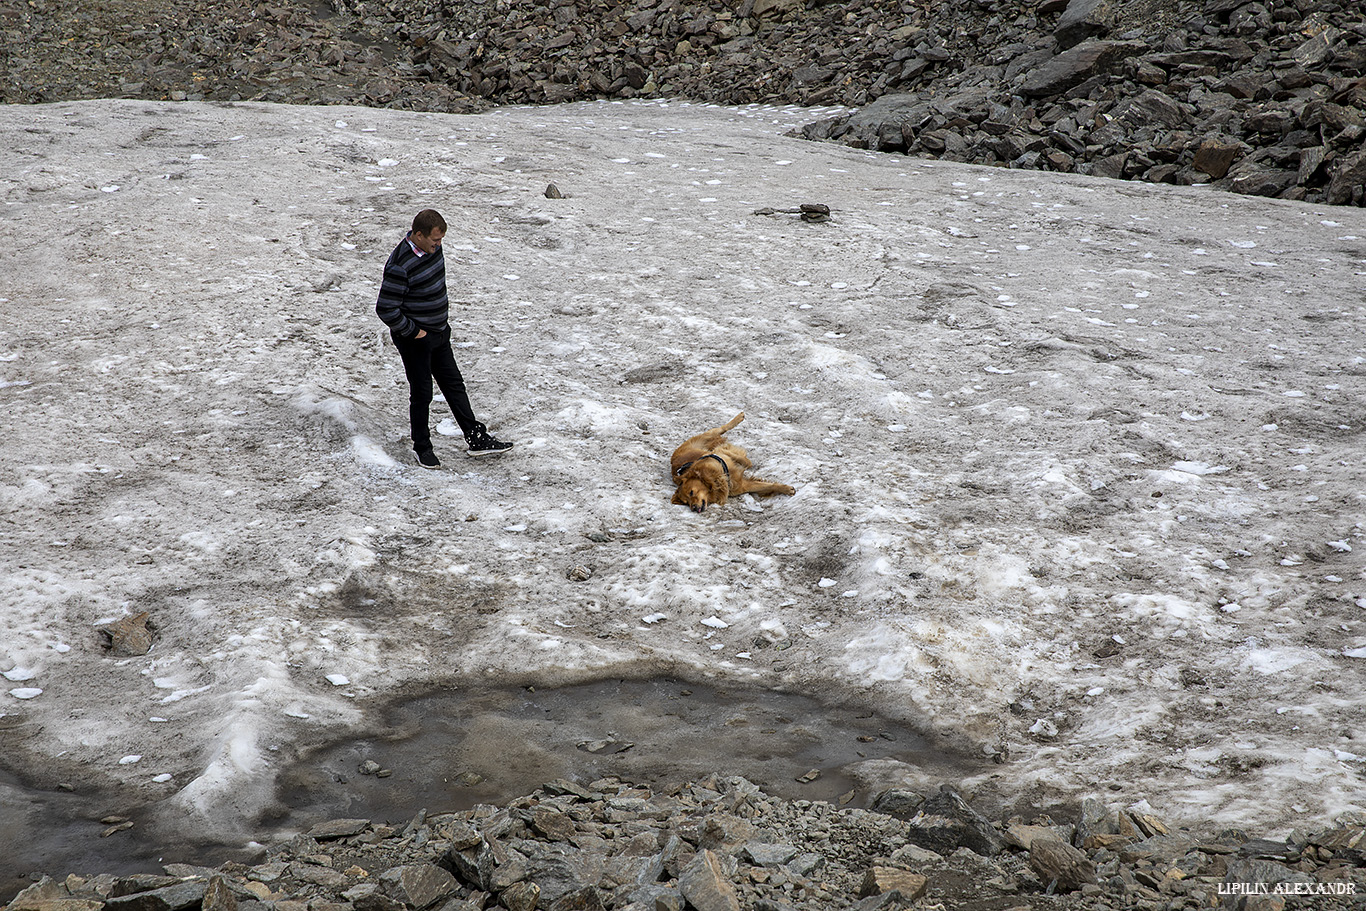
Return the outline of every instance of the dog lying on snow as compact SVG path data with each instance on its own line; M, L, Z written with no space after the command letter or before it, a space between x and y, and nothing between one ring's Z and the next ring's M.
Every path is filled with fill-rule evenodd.
M672 504L685 505L700 514L709 504L724 505L730 496L748 493L763 496L779 494L791 495L796 492L792 486L746 476L745 471L752 467L745 450L725 439L724 434L742 422L745 414L741 413L724 425L712 428L688 439L675 450L671 459L671 478L677 488L671 500Z

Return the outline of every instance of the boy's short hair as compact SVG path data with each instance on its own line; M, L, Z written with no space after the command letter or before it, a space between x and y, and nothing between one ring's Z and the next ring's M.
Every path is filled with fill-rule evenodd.
M430 236L434 230L439 229L444 233L447 229L447 224L442 216L435 209L424 209L415 216L412 225L413 233L425 236Z

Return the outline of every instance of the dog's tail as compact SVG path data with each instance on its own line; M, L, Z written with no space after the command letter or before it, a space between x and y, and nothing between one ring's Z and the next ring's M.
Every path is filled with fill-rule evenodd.
M720 431L724 433L729 431L740 424L744 420L745 416L743 412L738 414L726 424L721 427Z

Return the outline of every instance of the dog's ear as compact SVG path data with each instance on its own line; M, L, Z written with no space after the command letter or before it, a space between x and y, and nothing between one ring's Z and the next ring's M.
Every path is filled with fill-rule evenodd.
M681 498L682 488L681 486L676 489L671 499L671 503L675 505L686 505L685 501Z

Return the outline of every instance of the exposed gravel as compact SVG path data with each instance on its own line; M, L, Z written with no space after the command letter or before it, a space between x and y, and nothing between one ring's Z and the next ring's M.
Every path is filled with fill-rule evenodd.
M488 3L351 0L214 3L168 0L88 4L69 0L6 0L0 9L6 47L0 101L20 103L111 97L364 105L464 113L497 105L661 96L734 104L764 101L880 108L807 128L809 137L947 160L1183 184L1211 182L1239 193L1360 206L1366 197L1366 18L1352 0L1072 0L957 0L935 3L924 0L745 0L737 7L723 0L686 4L670 0L498 0Z

